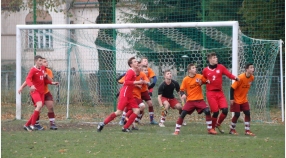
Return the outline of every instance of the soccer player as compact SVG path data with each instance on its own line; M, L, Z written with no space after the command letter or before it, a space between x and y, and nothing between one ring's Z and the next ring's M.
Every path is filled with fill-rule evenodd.
M173 92L176 90L178 94L179 97L180 95L180 87L178 82L174 80L172 80L172 75L170 70L165 70L164 75L164 82L159 86L158 91L158 102L160 106L163 110L162 109L161 117L159 125L161 127L165 127L164 123L168 112L168 110L171 106L171 108L179 110L179 114L181 114L182 110L182 106L181 105L174 96ZM183 102L182 98L180 97L182 102Z
M57 127L55 123L55 119L54 106L53 97L48 88L48 84L45 84L45 104L48 110L48 115L47 113L50 123L50 129L53 130L57 130ZM45 68L45 73L47 74L47 78L51 81L53 81L53 75L52 70L48 68L48 61L44 58L42 58L42 64ZM36 130L41 130L45 129L39 124L39 118L38 118L34 127L35 127ZM19 95L21 93L23 88L27 86L26 81L25 81L19 89L18 91Z
M133 90L133 96L135 99L139 107L140 111L140 113L135 120L135 122L132 127L132 130L138 130L138 128L137 127L140 121L143 116L145 107L145 103L144 105L141 94L142 89L146 89L148 92L148 85L150 85L149 80L145 74L146 73L143 73L139 68L137 72L136 70L136 79L134 80L138 81L143 80L147 82L147 84L140 85L136 85ZM121 121L119 121L123 123L119 125L124 125L124 122L126 122L126 117L128 120L131 110L130 109L128 113L128 109L125 109L121 118ZM121 77L123 78L118 81L118 82L122 84L124 83L125 77ZM149 97L148 93L147 91L147 94Z
M35 126L35 124L40 114L40 111L43 105L44 101L45 93L44 95L45 89L45 84L51 84L56 85L59 83L57 82L53 82L49 80L47 75L45 72L45 68L46 67L42 66L42 57L38 55L34 57L35 65L35 66L31 68L27 77L26 80L27 85L30 87L30 94L34 103L35 108L34 112L30 118L26 123L24 126L24 129L28 131L32 131L36 129Z
M156 75L153 70L149 67L148 66L148 59L146 57L142 57L144 58L141 58L141 64L142 66L146 66L147 68L147 72L148 70L147 76L150 81L150 85L148 86L149 92L148 90L149 96L152 96L153 88L155 85L157 81L157 79ZM142 97L143 100L146 101L146 102L148 106L149 115L150 119L150 124L156 125L158 124L154 119L154 110L152 102L151 97L147 97L146 92L147 91L143 92Z
M136 70L138 70L138 63L135 58L136 57L133 57L128 60L128 64L130 68L126 73L125 77L125 81L121 89L120 88L119 101L117 107L117 111L110 114L104 121L105 122L100 122L97 127L97 132L101 132L104 126L110 122L116 117L121 115L124 109L125 108L134 110L133 111L133 112L130 116L126 124L123 126L122 131L125 132L130 132L129 127L134 121L135 119L138 115L140 111L136 102L133 96L133 90L135 86L135 85L142 84L147 84L144 80L136 81L135 82L136 76Z
M183 107L182 112L178 119L176 124L175 131L172 135L179 135L180 131L184 118L187 114L191 114L196 110L200 115L203 111L205 113L206 119L207 129L209 134L216 134L216 132L212 127L212 123L211 114L209 108L205 102L203 98L203 95L201 85L207 83L207 81L201 74L197 74L196 72L197 70L195 65L190 63L187 67L188 72L188 76L185 77L182 82L180 89L181 99L186 99L187 101ZM187 99L186 98L186 93L187 95Z
M253 64L249 63L250 64L246 64L245 69L246 71L238 76L239 80L240 81L235 81L232 85L230 89L230 104L231 102L230 111L235 113L234 114L234 115L231 122L229 134L238 135L238 134L235 129L237 121L240 115L241 110L245 115L244 121L245 127L245 135L254 136L256 135L250 131L250 108L249 103L247 97L248 92L254 79L253 72L254 74L254 68Z
M212 118L212 127L215 131L215 126L221 133L225 133L221 126L222 123L226 117L228 113L228 105L222 89L222 76L225 75L229 78L235 80L239 80L238 78L233 75L228 71L226 67L221 64L218 64L218 59L216 55L217 54L213 52L209 54L208 53L207 58L210 64L205 68L203 70L203 75L208 81L209 79L209 84L206 85L206 94L208 102L209 105L212 113L213 113ZM219 110L221 110L221 113L219 117L219 114Z

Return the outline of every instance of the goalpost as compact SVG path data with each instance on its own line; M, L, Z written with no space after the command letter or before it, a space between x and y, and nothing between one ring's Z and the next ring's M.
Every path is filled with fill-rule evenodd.
M218 53L220 63L221 62L227 67L231 69L232 74L237 75L244 71L243 67L246 62L253 62L255 66L261 63L267 66L264 60L268 60L270 70L261 69L262 73L257 76L258 80L251 93L251 105L258 107L257 115L259 115L258 119L267 120L266 116L260 116L267 112L267 104L269 97L271 79L267 78L267 74L271 76L276 56L280 49L279 41L268 41L252 39L239 32L239 26L237 21L220 21L216 22L195 22L173 23L151 23L129 24L76 24L70 25L66 24L58 25L17 25L16 30L16 92L25 78L25 74L33 64L34 49L33 45L36 44L36 53L47 58L57 76L58 81L60 81L60 87L54 87L50 86L52 91L56 93L54 100L62 104L66 104L66 118L70 117L69 107L71 103L78 104L109 104L117 100L109 94L115 95L118 88L115 82L116 75L123 72L127 69L126 58L133 56L142 57L146 55L159 76L163 68L170 67L179 81L183 76L180 72L185 70L185 61L188 63L193 62L200 66L200 71L206 64L206 54L213 51ZM27 97L22 98L20 94L16 93L16 119L21 119L22 103L28 101ZM230 80L224 80L224 91L228 93L230 84ZM254 49L262 47L261 56L253 53L260 53ZM22 93L28 97L28 90ZM261 87L265 87L260 94L259 90ZM188 58L180 58L185 54ZM281 90L281 97L283 93L283 84ZM283 108L283 99L282 97L281 108ZM33 36L35 31L37 36ZM259 82L264 82L261 86ZM284 109L282 113L284 118Z

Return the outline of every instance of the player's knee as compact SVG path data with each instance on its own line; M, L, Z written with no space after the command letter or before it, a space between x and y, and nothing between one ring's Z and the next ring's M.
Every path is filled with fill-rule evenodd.
M219 114L219 111L215 112L214 111L212 117L215 118L217 118Z
M203 110L203 111L205 114L206 115L210 115L210 109L208 107Z
M181 112L181 113L180 117L183 118L187 115L188 112L184 110Z
M223 114L226 115L228 114L228 108L225 108L221 109Z
M140 114L140 109L138 108L133 108L133 113L134 113L138 115Z
M143 108L144 109L145 108L145 104L143 102L139 104L139 108L142 109Z
M250 116L250 111L248 109L247 111L243 111L246 116Z
M122 115L123 112L120 110L116 110L118 111L114 112L116 116L118 116Z
M237 119L238 118L240 117L240 112L235 112L234 115Z

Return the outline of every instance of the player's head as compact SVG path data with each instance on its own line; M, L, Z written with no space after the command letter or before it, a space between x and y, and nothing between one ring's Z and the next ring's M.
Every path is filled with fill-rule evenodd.
M38 67L42 66L42 59L43 57L39 55L36 55L34 58L35 65Z
M141 71L147 75L148 75L148 69L146 65L141 65Z
M246 73L250 73L248 74L253 75L255 70L254 67L255 66L251 63L247 63L245 66Z
M218 64L218 60L217 56L215 52L212 52L207 55L208 62L209 60L210 65L213 65Z
M187 66L188 74L191 75L195 75L197 72L196 65L192 63Z
M131 57L128 61L129 68L130 67L136 69L138 69L138 63L135 57Z
M48 67L48 62L46 58L42 58L42 65L46 67Z
M141 60L141 65L145 65L148 66L148 59L146 57L142 57Z
M172 74L170 70L165 70L164 73L164 78L169 80L172 79Z

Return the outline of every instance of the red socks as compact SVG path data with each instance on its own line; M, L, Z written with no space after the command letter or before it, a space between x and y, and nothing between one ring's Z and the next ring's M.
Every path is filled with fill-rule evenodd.
M105 125L112 121L115 117L116 119L116 114L114 112L110 114L104 121L104 123Z

